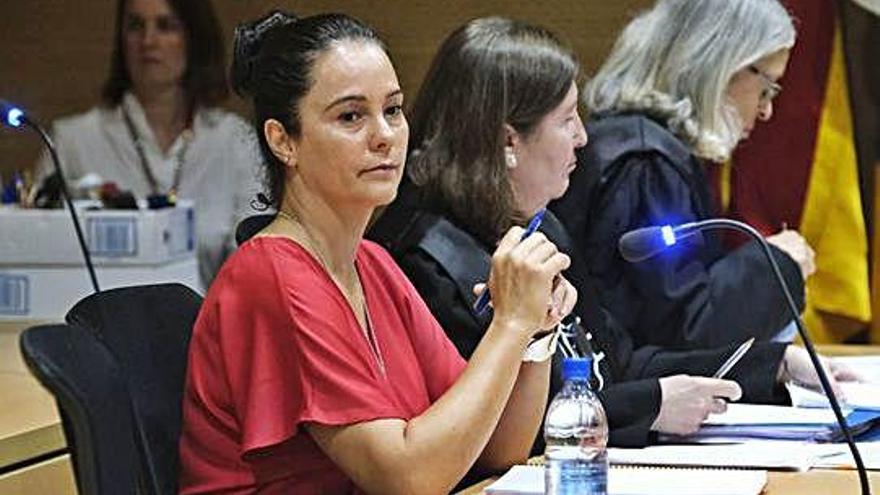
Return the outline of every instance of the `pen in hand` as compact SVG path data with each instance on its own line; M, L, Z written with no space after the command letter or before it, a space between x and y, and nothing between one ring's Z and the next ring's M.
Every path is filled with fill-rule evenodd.
M721 379L725 377L729 372L742 358L750 348L756 339L752 337L740 345L734 352L718 369L713 376L713 378Z
M546 208L542 208L533 217L528 224L520 239L521 242L534 233L539 227L546 212ZM491 297L487 284L475 302L473 308L477 315L482 315L487 311Z

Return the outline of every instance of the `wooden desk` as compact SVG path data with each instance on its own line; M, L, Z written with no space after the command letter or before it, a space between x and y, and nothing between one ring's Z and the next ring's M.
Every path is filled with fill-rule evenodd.
M54 398L31 374L20 355L18 342L21 331L39 322L0 322L0 473L0 493L12 495L46 493L75 495L76 490L69 458L62 452L66 445Z
M835 344L822 344L820 345L816 345L817 351L821 354L828 356L849 356L872 355L880 355L880 345L857 345Z

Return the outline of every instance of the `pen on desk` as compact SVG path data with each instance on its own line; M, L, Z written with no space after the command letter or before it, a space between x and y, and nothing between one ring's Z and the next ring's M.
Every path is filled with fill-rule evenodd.
M534 233L539 227L546 212L546 208L542 208L533 217L528 224L520 239L521 242ZM487 284L474 304L473 308L477 315L481 315L488 309L488 305L490 301L490 293Z
M750 348L755 340L754 336L740 345L734 352L719 368L712 377L720 379L724 378L727 374L742 358Z

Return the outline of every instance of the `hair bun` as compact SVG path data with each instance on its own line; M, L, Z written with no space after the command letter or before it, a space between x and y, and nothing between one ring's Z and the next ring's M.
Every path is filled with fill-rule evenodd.
M256 62L267 33L277 27L290 25L297 22L297 18L294 14L276 10L257 20L240 24L235 28L233 46L233 58L230 77L233 90L242 97L251 93L255 72Z

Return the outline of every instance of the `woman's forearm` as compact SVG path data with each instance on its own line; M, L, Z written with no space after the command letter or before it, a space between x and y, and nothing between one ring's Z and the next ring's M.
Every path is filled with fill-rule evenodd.
M522 364L512 392L499 422L478 461L479 466L491 471L504 469L514 464L523 462L527 459L541 424L549 391L550 359L542 362Z
M411 452L425 455L428 477L449 478L450 489L491 444L492 446L485 459L487 466L501 456L519 457L513 454L523 442L504 437L531 437L527 443L531 445L537 425L532 425L535 415L540 425L541 404L545 400L547 384L539 385L541 373L521 372L521 360L525 343L511 337L511 332L493 323L483 340L471 357L468 366L454 386L423 414L408 423L405 433L407 444L412 448ZM536 389L543 391L545 397L529 407L540 410L534 414L513 409L524 405L522 400L517 400L518 407L510 403L514 396L533 396ZM510 431L517 425L525 426L526 431ZM521 381L528 384L519 390ZM548 373L543 375L546 382Z

